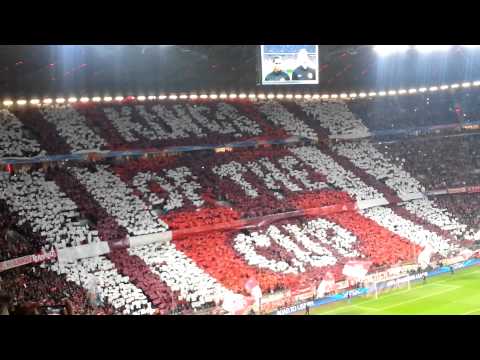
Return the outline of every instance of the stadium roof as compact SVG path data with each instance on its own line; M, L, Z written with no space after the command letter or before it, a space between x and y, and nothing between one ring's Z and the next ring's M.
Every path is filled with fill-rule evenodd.
M252 45L50 45L1 45L0 50L0 96L18 96L72 95L79 96L83 94L92 95L117 92L125 95L164 91L218 91L241 90L248 91L257 89L258 46ZM413 54L383 58L374 53L371 46L345 45L321 45L320 50L320 85L306 88L317 91L344 91L373 90L458 82L480 80L479 57L477 51L458 48L444 54L432 56Z

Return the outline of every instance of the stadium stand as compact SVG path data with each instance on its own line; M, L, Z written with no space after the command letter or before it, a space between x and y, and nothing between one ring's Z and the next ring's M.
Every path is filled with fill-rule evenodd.
M61 155L92 150L123 150L160 148L166 146L218 144L254 138L285 138L292 135L304 139L299 144L247 147L224 152L196 151L170 156L60 163L53 166L34 165L13 175L3 174L0 179L0 260L4 261L45 251L75 248L102 243L109 249L107 254L64 262L59 259L38 265L27 265L1 272L3 288L17 303L48 299L53 304L68 298L74 303L75 313L91 313L91 294L98 294L97 311L101 313L130 314L164 314L214 311L219 298L250 297L244 283L254 277L265 294L315 285L330 271L337 281L343 279L342 268L350 259L371 260L375 269L411 261L428 245L441 258L460 252L466 241L478 240L479 222L472 213L478 206L478 196L461 194L427 195L431 190L480 185L477 178L476 135L461 132L456 136L441 134L382 142L373 136L378 129L437 125L459 122L455 104L460 104L470 120L480 113L474 90L454 94L422 95L350 102L334 101L185 102L64 105L12 111L2 110L0 145L2 157L28 157L46 153ZM127 247L131 239L168 233L170 241ZM26 287L18 288L13 284L16 278L25 279Z

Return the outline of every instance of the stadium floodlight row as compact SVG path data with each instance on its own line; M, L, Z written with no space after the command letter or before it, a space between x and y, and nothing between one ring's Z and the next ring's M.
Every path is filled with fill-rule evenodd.
M405 89L373 91L369 92L357 92L334 94L293 94L289 93L285 94L279 93L275 94L271 93L267 94L261 93L257 94L253 93L248 94L244 93L232 93L228 94L224 93L218 94L176 94L153 96L155 95L143 96L118 96L114 97L108 96L101 97L97 96L91 98L87 97L70 97L67 99L61 97L54 99L50 98L38 99L32 99L28 101L24 99L15 100L9 99L2 101L3 107L34 105L38 106L43 105L71 103L87 103L92 102L97 103L102 102L107 103L115 101L120 102L127 100L137 101L156 100L190 100L194 101L200 99L204 100L231 99L246 99L253 100L278 99L280 100L285 99L289 100L294 99L298 100L302 99L311 100L345 99L346 100L358 98L368 98L403 95L450 90L454 90L460 88L480 87L480 81L472 81L474 82L454 83L454 84Z
M383 57L398 54L404 53L410 50L414 50L422 54L427 54L435 52L444 52L448 51L454 47L454 45L375 45L374 50L377 54ZM461 45L458 47L471 48L476 48L480 45Z

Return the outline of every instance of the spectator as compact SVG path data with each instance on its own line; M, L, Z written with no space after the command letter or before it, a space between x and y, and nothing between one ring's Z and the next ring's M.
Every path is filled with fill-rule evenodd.
M287 73L283 71L282 66L282 61L281 57L275 57L272 62L273 64L273 71L270 73L265 77L265 81L290 81L290 77Z
M301 81L311 81L316 80L316 74L315 69L311 67L311 62L306 49L301 49L298 54L297 59L298 67L294 71L292 75L292 80Z
M9 315L9 309L11 301L10 297L6 294L0 293L0 315Z

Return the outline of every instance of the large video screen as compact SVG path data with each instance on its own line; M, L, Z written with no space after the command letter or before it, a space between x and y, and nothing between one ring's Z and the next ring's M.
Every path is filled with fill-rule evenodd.
M262 85L284 85L307 84L319 84L318 73L318 45L261 45L261 71Z

